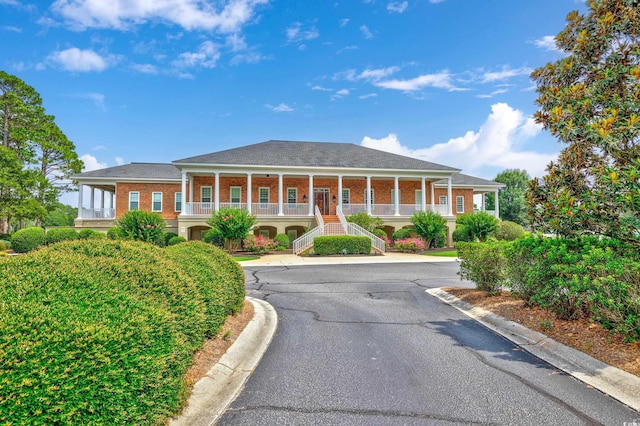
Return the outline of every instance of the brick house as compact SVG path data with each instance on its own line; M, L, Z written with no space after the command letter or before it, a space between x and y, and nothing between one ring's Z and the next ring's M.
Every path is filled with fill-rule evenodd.
M73 177L79 184L79 212L75 226L106 230L128 210L139 209L159 212L166 221L168 230L190 239L200 239L209 227L205 222L217 208L230 206L247 209L257 217L256 233L273 237L277 233L287 233L293 241L324 218L361 212L382 217L387 234L410 224L410 218L416 210L429 210L437 212L447 219L450 238L458 214L472 212L474 208L473 195L499 191L503 184L461 174L460 169L345 143L273 141L265 142L174 161L170 164L135 163L82 173ZM91 188L89 206L84 208L83 189L86 185Z

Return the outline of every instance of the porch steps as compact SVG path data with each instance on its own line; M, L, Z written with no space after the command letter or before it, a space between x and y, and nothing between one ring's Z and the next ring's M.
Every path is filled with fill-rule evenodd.
M346 235L343 227L338 216L336 215L323 215L322 218L325 225L324 230L324 235Z

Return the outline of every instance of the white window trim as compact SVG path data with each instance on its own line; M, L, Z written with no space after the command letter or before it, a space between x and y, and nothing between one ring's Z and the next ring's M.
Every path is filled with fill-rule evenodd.
M448 203L447 196L439 196L439 204L442 205L447 205Z
M138 191L131 191L129 192L129 196L128 209L131 210L140 210L140 192ZM136 194L137 196L137 208L131 208L132 200L132 194Z
M287 193L287 204L296 204L298 199L298 188L294 187L288 187L287 190L286 195ZM295 195L294 197L294 201L292 203L289 199L289 191L294 191Z
M341 194L343 208L347 209L350 208L350 203L351 205L350 198L350 188L342 188L343 194ZM346 192L346 201L345 203L345 198L344 196Z
M464 196L456 196L456 213L464 213ZM462 206L461 207L461 208L458 207ZM461 205L460 203L461 201Z
M258 190L258 202L261 204L269 204L270 198L270 187L259 187ZM266 189L267 193L267 201L265 202L263 202L261 197L261 193L263 189Z
M211 186L201 186L200 189L200 202L203 203L211 203L213 200L213 191ZM210 192L210 200L208 201L203 201L204 197L203 194L203 190L208 188Z
M371 205L373 206L375 203L375 195L374 188L372 188L370 189L371 197ZM364 192L364 203L366 206L367 200L367 190L365 187Z
M242 188L239 186L231 186L229 195L230 195L229 199L230 203L235 204L235 203L239 204L242 203ZM239 199L238 201L234 201L232 196L234 188L235 189L237 189L239 193Z
M151 208L152 212L162 212L163 204L163 193L161 192L152 192L152 201L151 205L152 209ZM158 193L160 197L159 203L160 201L160 207L159 209L155 209L155 205L156 201L155 198Z
M174 195L174 211L177 212L182 212L182 203L183 205L182 198L182 193L180 192L175 192ZM178 203L180 203L180 209L178 209ZM180 201L178 201L178 196L180 199Z

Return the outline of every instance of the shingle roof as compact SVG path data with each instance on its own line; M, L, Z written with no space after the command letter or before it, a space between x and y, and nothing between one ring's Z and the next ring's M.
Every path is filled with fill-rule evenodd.
M71 177L74 178L118 178L124 179L131 178L154 179L181 180L181 171L172 164L160 163L130 163L130 164L118 166L86 172Z
M497 182L459 173L452 176L452 185L465 186L494 186L497 188L495 189L505 186L504 184ZM447 180L446 179L435 182L435 185L447 185Z
M385 169L405 170L446 171L454 172L460 170L451 167L347 143L307 142L271 140L264 142L174 161L175 165L188 164L223 164L284 166L321 167Z

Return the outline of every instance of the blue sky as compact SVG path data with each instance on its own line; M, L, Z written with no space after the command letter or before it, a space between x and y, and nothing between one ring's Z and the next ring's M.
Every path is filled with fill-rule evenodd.
M56 116L57 124L74 143L88 170L132 162L164 162L273 139L356 143L461 168L466 173L490 179L506 168L524 168L533 176L543 176L545 166L563 146L532 121L537 94L528 74L534 69L563 56L554 46L552 37L565 27L565 16L573 9L584 11L586 6L579 0L421 0L393 1L365 0L333 1L235 0L58 0L53 2L0 0L0 37L3 43L0 68L23 79L41 94L48 113Z

